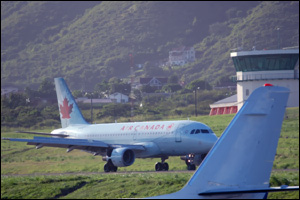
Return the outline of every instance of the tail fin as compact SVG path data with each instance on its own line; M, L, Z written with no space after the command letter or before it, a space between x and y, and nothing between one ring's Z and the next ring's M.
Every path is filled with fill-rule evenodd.
M269 181L276 152L277 146L289 93L287 88L272 86L259 87L254 91L234 118L225 130L222 135L210 151L198 169L183 189L173 194L162 196L164 198L225 198L230 196L201 196L201 194L210 191L233 191L249 189L256 189L269 188ZM257 196L249 196L246 198L262 198L266 193L249 194ZM242 198L246 196L239 196L236 198Z
M55 85L57 96L58 103L62 128L64 128L70 125L75 124L88 124L83 117L72 95L63 78L55 78L54 81L55 81Z

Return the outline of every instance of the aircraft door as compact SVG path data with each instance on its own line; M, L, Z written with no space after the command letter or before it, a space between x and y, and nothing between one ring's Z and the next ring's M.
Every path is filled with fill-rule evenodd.
M182 142L182 137L184 134L185 126L181 124L181 125L178 126L176 130L175 128L175 134L174 132L175 136L175 142Z
M133 139L135 142L136 138L137 133L135 131L133 134Z
M179 129L180 130L176 130L175 133L175 142L181 142L181 130Z

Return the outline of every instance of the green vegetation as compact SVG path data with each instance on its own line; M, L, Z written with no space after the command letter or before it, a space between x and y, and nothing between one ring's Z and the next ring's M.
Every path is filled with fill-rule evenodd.
M195 114L195 96L194 89L200 87L197 90L197 113L201 115L208 115L210 111L209 104L233 94L233 92L226 89L220 90L211 90L211 86L206 82L199 79L192 82L184 88L178 88L176 92L165 94L165 90L174 89L178 84L172 84L172 80L179 77L173 76L169 80L171 82L160 90L154 89L150 86L151 90L159 93L152 94L142 93L138 90L135 90L134 118L130 119L131 113L131 107L130 103L122 104L112 103L104 105L93 105L93 117L94 121L109 122L113 122L120 119L124 121L133 121L158 120L163 119L169 116L188 117ZM1 125L8 127L21 127L37 129L51 126L60 127L59 114L56 96L52 81L45 79L40 86L38 90L33 90L27 87L24 93L12 93L8 96L1 96ZM107 82L98 83L95 87L95 91L89 93L83 94L84 92L77 90L73 91L73 96L82 97L83 95L89 98L101 98L115 92L120 92L129 96L130 89L130 85L119 79L112 78ZM91 120L90 104L78 103L86 120L90 122Z
M148 173L144 174L124 174L78 175L42 176L20 177L1 177L1 198L17 199L20 198L30 199L34 198L45 199L55 198L82 199L101 198L105 199L128 198L140 198L165 194L175 192L181 189L186 183L192 175L192 173ZM285 184L294 185L299 185L299 172L296 173L277 172L272 173L270 182L271 186L280 186ZM299 199L299 192L281 192L279 193L272 193L268 195L268 199Z
M244 50L250 50L254 46L258 49L273 49L279 47L294 46L298 45L299 13L299 2L294 1L258 2L200 2L196 1L188 2L138 2L134 1L118 2L55 2L49 1L33 2L3 1L1 7L1 85L15 85L21 88L28 86L38 86L44 78L64 77L70 86L71 90L80 89L87 90L97 84L112 77L125 78L129 79L131 61L129 54L133 54L133 64L149 64L142 69L134 68L137 76L164 76L169 77L174 74L180 74L180 81L187 83L200 78L207 81L212 85L226 85L229 81L229 76L234 75L235 71L229 53L231 49L243 46ZM188 64L183 67L173 66L162 69L157 67L154 63L167 58L170 50L180 46L195 46L197 62Z
M151 173L147 174L133 174L117 175L109 174L80 176L47 176L25 177L16 177L12 178L3 176L1 186L1 198L73 198L85 199L96 198L138 198L157 195L177 191L186 183L191 174L192 173L172 174L162 174Z
M59 114L57 105L50 103L43 102L42 99L49 101L57 102L56 95L53 83L45 79L40 86L38 90L33 90L27 87L25 90L25 93L11 93L8 97L4 95L1 98L1 126L16 127L30 127L59 126Z

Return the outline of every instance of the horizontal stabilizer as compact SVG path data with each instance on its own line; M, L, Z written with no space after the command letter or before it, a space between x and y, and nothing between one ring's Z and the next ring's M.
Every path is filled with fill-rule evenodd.
M16 131L16 133L22 133L33 134L40 135L53 136L60 137L65 138L63 137L67 137L70 135L62 134L53 134L49 133L37 132L21 131Z
M274 187L258 189L254 189L240 190L234 190L214 191L202 192L198 194L200 195L220 195L229 194L246 193L256 193L271 192L275 192L292 191L299 191L299 186L282 186L280 187Z

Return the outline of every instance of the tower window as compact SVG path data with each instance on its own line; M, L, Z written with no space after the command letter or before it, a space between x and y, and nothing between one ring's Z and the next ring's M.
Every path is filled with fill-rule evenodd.
M246 89L246 96L249 96L249 89Z

